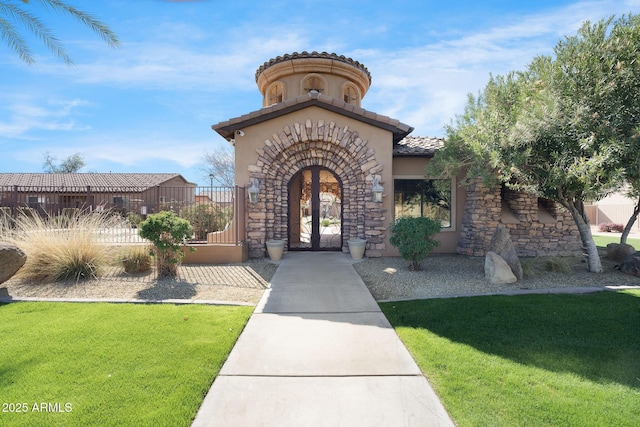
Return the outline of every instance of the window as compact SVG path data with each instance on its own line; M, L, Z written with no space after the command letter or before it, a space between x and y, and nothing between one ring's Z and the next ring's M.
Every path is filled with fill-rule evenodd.
M343 89L343 101L346 103L358 106L359 104L359 96L357 90L351 85L345 85Z
M307 93L311 92L313 90L317 91L321 93L324 91L326 84L324 80L320 75L316 74L307 75L303 81L303 91Z
M124 209L128 210L130 205L130 197L128 196L114 196L113 199L114 206L119 209Z
M443 228L450 228L452 223L451 201L452 195L451 180L439 179L428 180L420 179L396 179L394 182L394 204L395 218L399 218L404 216L421 217L429 217L435 219L440 220Z
M46 201L45 196L28 196L28 206L33 209L44 209L45 207Z
M283 102L284 98L284 86L281 82L277 82L272 84L269 88L267 92L267 99L266 106L268 106Z

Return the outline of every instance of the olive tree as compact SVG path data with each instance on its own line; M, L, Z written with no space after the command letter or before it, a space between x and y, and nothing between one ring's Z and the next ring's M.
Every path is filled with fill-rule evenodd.
M585 201L599 199L619 187L631 172L628 163L637 165L640 153L637 148L640 128L639 70L640 20L637 16L627 16L614 21L612 17L593 24L585 22L576 35L562 39L554 49L555 57L541 56L535 58L525 71L492 77L478 97L470 96L465 112L448 129L448 142L427 167L428 175L454 176L461 170L465 171L464 184L479 177L489 184L503 183L514 190L525 191L557 202L569 211L577 227L587 255L589 271L602 273L602 266L584 209Z

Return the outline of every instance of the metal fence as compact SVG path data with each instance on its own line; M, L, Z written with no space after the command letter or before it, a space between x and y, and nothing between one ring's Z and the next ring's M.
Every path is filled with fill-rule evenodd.
M243 230L235 217L243 218L245 193L243 187L198 187L192 186L170 187L164 186L142 187L58 187L0 186L0 218L5 224L10 223L21 215L47 217L68 216L82 212L99 212L112 213L122 219L117 226L101 232L101 240L116 243L140 242L137 227L148 215L164 211L172 211L190 222L194 230L193 241L214 243L237 244L241 243Z

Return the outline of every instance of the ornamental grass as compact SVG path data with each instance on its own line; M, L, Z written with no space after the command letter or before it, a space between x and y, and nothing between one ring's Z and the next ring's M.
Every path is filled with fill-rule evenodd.
M116 227L121 219L107 212L97 213L86 213L78 212L70 215L50 217L20 215L16 220L12 229L4 229L0 238L19 247L27 256L26 264L18 271L16 277L36 283L49 283L54 281L92 279L98 277L106 266L113 262L114 252L111 247L100 242L100 235L106 230Z

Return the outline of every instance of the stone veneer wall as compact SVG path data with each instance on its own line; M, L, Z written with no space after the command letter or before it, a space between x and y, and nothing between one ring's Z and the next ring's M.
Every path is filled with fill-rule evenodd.
M343 251L347 251L347 240L351 238L363 238L367 240L367 257L381 256L385 248L384 240L384 210L381 203L372 202L372 176L380 173L383 167L376 159L374 150L354 131L349 130L348 126L338 127L334 122L326 123L322 120L314 121L307 119L304 124L296 123L284 126L281 132L265 140L263 147L257 149L258 158L256 163L249 166L250 178L260 180L259 202L254 204L247 203L247 236L250 258L264 257L266 239L285 239L285 249L288 245L288 185L293 176L302 169L313 166L320 166L331 170L342 181L343 237Z
M458 253L473 256L485 256L487 247L498 225L502 224L509 230L515 248L519 256L568 256L579 255L583 253L582 246L577 228L569 212L561 206L555 203L551 209L548 201L544 204L551 215L555 217L555 222L541 222L538 217L538 201L537 197L524 193L518 193L506 190L504 200L519 220L502 222L502 202L500 188L488 189L477 181L467 187L467 198L463 213L461 233L457 249Z

